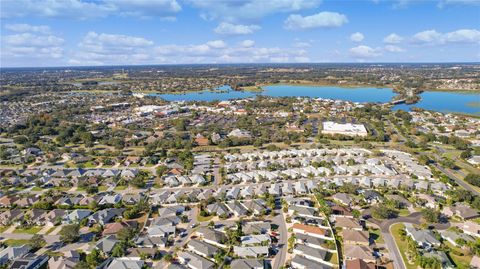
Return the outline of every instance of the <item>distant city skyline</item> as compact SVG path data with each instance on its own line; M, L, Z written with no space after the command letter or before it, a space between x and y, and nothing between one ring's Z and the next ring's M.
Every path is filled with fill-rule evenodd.
M166 64L239 63L406 62L480 62L480 0L366 0L362 1L296 0L142 0L129 1L123 0L2 0L1 4L1 43L0 67L30 67Z

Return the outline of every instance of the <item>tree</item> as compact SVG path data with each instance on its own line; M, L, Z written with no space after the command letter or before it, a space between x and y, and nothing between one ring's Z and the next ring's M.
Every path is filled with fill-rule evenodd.
M43 237L43 235L37 234L36 234L29 240L28 244L29 246L30 247L35 250L38 249L42 248L46 243L46 242Z
M388 219L393 218L397 216L397 211L394 210L390 208L385 205L378 205L380 206L375 206L371 208L373 217L379 219Z
M117 243L112 250L112 256L115 257L121 257L125 255L125 245L122 243Z
M102 258L98 249L96 248L95 248L87 255L86 256L86 260L87 264L91 267L95 267L100 263L102 262Z
M423 209L422 211L422 215L425 220L430 223L435 223L439 222L440 217L440 213L436 211L429 209Z
M72 225L67 225L63 226L59 233L60 235L60 240L65 243L72 243L79 239L79 232L80 226L77 224L70 224Z

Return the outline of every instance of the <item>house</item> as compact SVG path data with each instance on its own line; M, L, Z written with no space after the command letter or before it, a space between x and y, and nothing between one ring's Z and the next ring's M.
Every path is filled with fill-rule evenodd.
M328 231L324 229L318 227L295 223L292 227L294 233L297 233L307 235L314 237L325 239L330 239Z
M92 211L90 210L78 209L79 210L75 210L66 215L63 220L63 223L77 223L86 218L91 214L92 214Z
M347 229L342 231L343 242L346 244L359 245L363 245L368 246L370 243L369 236L369 232L366 231L350 230Z
M207 205L206 210L208 213L217 215L218 216L225 216L227 217L231 215L231 212L224 203L216 202L217 203Z
M20 258L27 254L30 250L30 247L26 245L21 245L23 246L11 246L6 248L1 251L0 252L0 265L3 265L15 259Z
M338 192L340 193L334 193L336 194L332 195L333 200L348 206L353 202L353 200L350 196L349 194Z
M243 203L244 207L251 211L254 215L258 216L266 214L269 211L264 200L260 199L254 199L256 200L252 200L244 202Z
M441 264L441 268L444 269L451 269L458 268L452 264L449 258L444 251L432 251L430 252L424 253L423 256L429 258L434 258L440 262Z
M243 225L243 229L242 229L245 234L264 234L268 232L271 228L271 227L270 223L266 222L252 221L253 222L248 222Z
M302 234L297 234L295 235L296 243L298 244L302 244L312 248L325 249L325 244L326 240L315 237L310 236Z
M14 209L10 210L7 210L1 213L0 214L0 224L4 226L7 226L16 221L19 220L23 219L24 213L21 209Z
M214 246L197 239L192 239L187 245L188 250L206 258L210 258L214 257L214 255L220 251L220 249Z
M315 248L304 245L296 245L293 250L293 253L303 256L308 259L311 260L318 262L323 262L326 258L328 252L327 251L323 249Z
M459 224L458 227L465 233L469 235L477 237L477 238L480 237L480 224L477 223L472 221L466 221L466 222Z
M135 244L138 246L147 248L166 247L168 242L168 238L166 237L154 236L156 237L145 236L141 236L140 238L139 236L135 242Z
M458 240L460 240L466 242L472 242L476 240L471 236L465 233L458 233L453 231L445 230L441 230L440 233L441 237L451 243L452 245L460 247L462 247L457 244Z
M226 135L229 137L240 138L251 138L251 136L250 132L243 130L237 129L235 129Z
M291 260L291 264L293 268L304 269L308 269L312 268L319 269L327 269L331 268L331 267L323 263L317 262L313 260L311 260L299 255L295 255L295 257Z
M271 241L271 239L269 235L263 234L252 234L254 235L249 235L241 236L240 241L242 246L257 245L269 245Z
M144 265L144 261L142 260L133 259L127 258L114 258L110 263L106 269L142 269Z
M157 256L157 250L154 248L149 248L143 247L137 248L133 247L135 248L128 248L126 252L127 252L127 257L131 258L140 259L144 257L150 258L153 259Z
M226 243L228 239L226 235L224 233L214 230L207 228L202 228L204 227L200 228L195 232L202 237L203 241L204 241L208 243L219 247L226 247L224 244Z
M100 205L114 205L118 203L122 200L122 196L119 194L106 194L102 196L98 203Z
M261 256L268 256L269 250L268 246L252 246L242 247L234 246L234 254L240 257L244 258L253 257L257 258Z
M209 141L208 138L207 138L200 134L197 134L195 138L195 143L199 146L207 146L209 145Z
M97 224L105 225L110 222L115 218L122 215L125 210L126 209L120 208L107 208L109 209L104 209L96 212L90 216L88 218L88 222L90 226Z
M445 207L442 211L442 213L448 217L451 217L456 216L463 220L468 220L480 217L480 212L464 204L457 204L453 206Z
M178 260L183 264L185 264L188 268L195 269L211 269L215 268L215 264L207 259L197 254L185 251L184 251L177 253Z
M29 255L31 256L27 256L13 260L9 268L12 269L36 269L44 267L44 266L47 262L49 260L49 256L45 255L35 256L37 255Z
M265 267L265 262L264 260L248 259L236 259L232 261L230 265L231 268L240 269L264 269Z
M48 261L48 268L51 269L74 269L77 264L80 260L80 256L78 252L74 251L68 251L62 256L55 257L55 256L51 257Z
M418 230L414 228L412 224L408 223L406 224L405 225L405 229L407 236L410 236L419 246L428 250L435 246L440 246L440 242L436 239L435 235L429 230Z
M356 230L361 231L363 230L363 226L362 225L357 219L340 216L339 216L335 218L335 226L338 227L345 229Z
M95 249L96 248L106 254L110 254L113 249L118 242L119 244L119 242L114 235L110 235L100 239L95 245Z
M225 205L227 206L229 210L233 212L235 216L239 217L248 215L248 210L240 202L236 201L230 201Z
M124 194L122 197L122 202L127 205L134 205L141 201L143 198L144 200L144 195L140 193L136 194Z
M348 244L344 245L344 257L346 261L350 260L361 259L366 262L369 263L375 263L376 259L374 255L373 256L374 251L370 247L362 245L351 245Z
M470 267L474 269L480 269L480 257L476 255L474 255L470 263Z
M104 226L104 229L102 233L103 236L112 235L114 235L118 233L122 230L128 228L135 229L137 226L137 222L135 221L123 221L119 222L109 223Z
M345 265L345 269L375 269L378 267L373 263L368 263L361 259L353 259L355 260L350 260L346 261Z
M185 211L185 207L180 205L175 205L177 206L163 207L158 209L159 216L166 217L179 215L181 214Z

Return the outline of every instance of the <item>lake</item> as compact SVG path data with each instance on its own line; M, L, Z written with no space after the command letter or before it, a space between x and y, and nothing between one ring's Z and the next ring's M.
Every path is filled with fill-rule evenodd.
M219 87L217 91L209 91L191 92L180 94L147 94L150 96L157 96L169 101L208 101L237 99L253 97L260 95L275 97L306 97L343 100L355 102L378 102L383 103L391 101L392 97L396 95L390 88L373 88L369 87L353 88L348 88L329 86L305 86L283 85L272 85L268 86L264 86L262 92L254 92L234 91L228 86ZM446 113L451 112L480 115L480 93L450 92L425 92L421 94L421 100L416 104L411 105L401 104L394 106L394 110L402 109L407 111L412 107L417 107L429 110L437 111Z
M395 105L392 109L396 110L400 109L408 111L411 107L416 107L428 110L431 110L446 113L462 113L469 114L480 115L480 92L473 93L465 92L439 92L431 91L429 92L424 92L420 95L421 99L418 103L410 105L404 104Z
M347 88L327 86L302 86L280 85L272 85L270 86L264 86L262 92L233 91L229 86L220 87L217 91L212 91L190 92L182 94L151 94L151 95L160 97L168 101L204 101L225 100L243 98L254 97L257 95L261 95L275 97L306 97L343 100L355 102L380 102L382 103L390 101L395 94L390 88Z

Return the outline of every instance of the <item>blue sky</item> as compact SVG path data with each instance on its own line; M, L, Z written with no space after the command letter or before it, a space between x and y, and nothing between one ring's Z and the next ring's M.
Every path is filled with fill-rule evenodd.
M480 0L262 0L1 0L1 48L0 63L2 67L150 64L199 63L340 62L480 62Z

